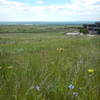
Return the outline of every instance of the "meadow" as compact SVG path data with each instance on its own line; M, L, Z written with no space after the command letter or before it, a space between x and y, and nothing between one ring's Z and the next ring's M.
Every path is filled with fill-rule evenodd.
M80 36L67 36L63 33L67 30L62 31L61 27L60 32L53 30L53 32L43 32L23 33L4 33L0 34L0 100L100 100L100 36L98 36L90 37L86 35Z

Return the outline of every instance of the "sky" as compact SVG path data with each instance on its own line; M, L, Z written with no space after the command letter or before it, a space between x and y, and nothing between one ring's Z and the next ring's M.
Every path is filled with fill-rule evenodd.
M0 21L100 21L100 0L0 0Z

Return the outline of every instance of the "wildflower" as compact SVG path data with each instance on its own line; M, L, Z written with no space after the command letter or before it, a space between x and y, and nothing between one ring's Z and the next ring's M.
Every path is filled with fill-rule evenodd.
M13 68L13 66L9 66L6 68L11 69Z
M40 86L36 85L37 86L32 86L27 90L29 91L33 89L37 89L35 90L40 91Z
M57 48L57 51L62 52L64 51L64 48Z
M40 91L40 88L37 84L35 87L37 91Z
M90 73L93 73L94 71L94 69L88 69L89 74Z
M78 92L73 92L73 96L78 96Z
M67 87L72 90L73 88L74 90L75 86L71 84Z
M60 52L63 52L64 50L64 48L60 48Z
M59 51L59 48L58 48L55 50Z

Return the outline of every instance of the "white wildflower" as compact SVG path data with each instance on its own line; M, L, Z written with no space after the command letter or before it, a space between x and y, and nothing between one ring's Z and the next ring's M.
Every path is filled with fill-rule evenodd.
M35 87L37 91L40 91L40 88L37 84Z
M73 96L78 96L78 92L73 92Z

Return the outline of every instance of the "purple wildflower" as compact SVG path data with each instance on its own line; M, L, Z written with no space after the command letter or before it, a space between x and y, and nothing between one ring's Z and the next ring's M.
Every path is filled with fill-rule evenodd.
M67 87L72 90L73 88L74 90L75 86L71 84Z

